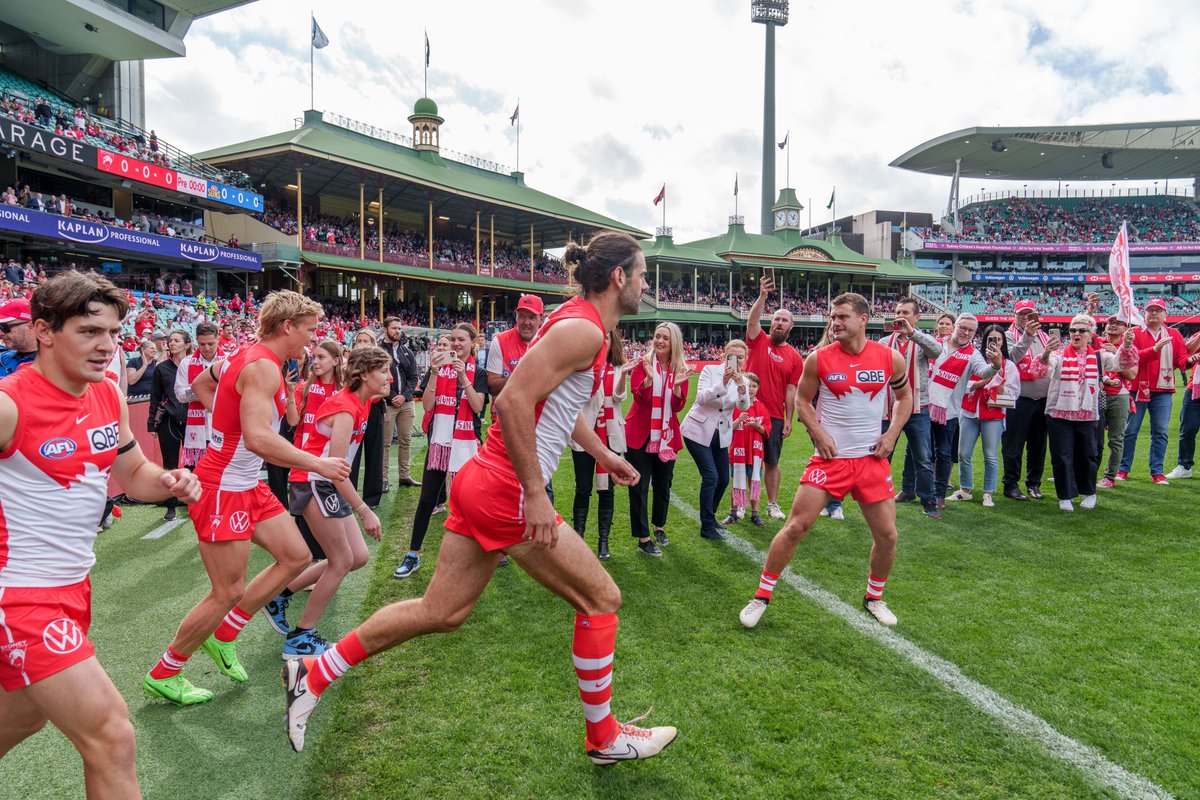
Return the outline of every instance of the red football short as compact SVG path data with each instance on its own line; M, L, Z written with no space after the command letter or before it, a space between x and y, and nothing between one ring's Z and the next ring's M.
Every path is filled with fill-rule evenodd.
M454 476L449 494L450 514L444 525L447 530L475 539L485 551L502 550L525 541L526 525L523 510L523 489L515 477L481 464L479 458L472 458ZM564 521L556 514L558 525Z
M874 456L827 460L814 455L810 460L800 481L802 485L811 485L829 492L839 502L849 493L859 504L870 504L893 498L894 491L890 465L887 459Z
M287 512L283 506L264 482L260 481L254 488L243 491L220 490L214 487L202 486L201 499L187 508L200 541L208 542L249 540L259 522Z
M0 587L0 685L7 691L14 691L51 676L94 655L94 646L86 636L91 622L90 599L91 591L90 580L86 578L79 583L62 587Z

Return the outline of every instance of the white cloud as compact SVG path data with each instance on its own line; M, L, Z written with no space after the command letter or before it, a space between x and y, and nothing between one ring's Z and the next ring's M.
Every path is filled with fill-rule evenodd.
M663 180L668 184L669 220L679 241L717 234L733 211L732 176L740 174L739 212L757 228L761 163L763 28L749 21L749 0L610 2L535 0L388 6L369 0L320 0L312 5L332 44L316 54L315 106L400 132L408 132L407 114L423 90L423 31L428 30L432 53L428 88L445 119L442 146L515 166L515 133L507 118L521 97L521 166L530 185L648 229L661 220L652 200ZM1190 32L1197 29L1200 6L1187 0L1151 0L1136 8L1115 0L927 0L921 3L791 3L791 21L777 36L777 140L791 130L791 181L802 200L813 199L812 221L822 222L830 189L836 183L841 214L883 208L940 211L949 181L890 169L887 162L919 143L950 131L978 125L1094 123L1187 118L1200 106L1200 74L1193 68ZM170 142L194 152L288 129L309 105L308 10L285 0L263 0L197 22L189 34L187 58L147 63L147 122ZM784 153L777 151L777 188L784 184ZM984 183L964 180L964 196ZM1166 84L1166 94L1146 89Z

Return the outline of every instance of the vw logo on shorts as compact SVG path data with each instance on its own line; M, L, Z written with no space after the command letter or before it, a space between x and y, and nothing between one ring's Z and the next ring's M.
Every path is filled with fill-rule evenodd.
M229 521L229 525L232 531L237 534L242 534L249 530L250 524L250 519L247 513L243 511L237 511L230 516Z
M325 497L323 502L326 508L330 513L334 513L338 511L340 506L340 499L338 495L334 494Z
M75 651L81 647L85 639L84 634L74 620L67 618L61 618L49 623L43 631L43 641L48 650L56 654L65 655Z
M816 485L824 485L827 480L827 474L823 469L810 469L804 479Z

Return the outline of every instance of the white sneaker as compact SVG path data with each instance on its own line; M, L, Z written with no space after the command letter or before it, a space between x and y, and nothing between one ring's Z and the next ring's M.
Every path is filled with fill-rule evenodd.
M1060 500L1058 505L1059 505L1060 510L1067 512L1073 512L1074 508L1070 500Z
M994 508L995 506L992 495L991 493L984 493L982 497L982 503L983 507L988 508Z
M617 736L609 746L603 749L588 749L587 754L594 765L609 766L625 760L642 760L655 756L671 744L677 736L677 729L672 726L664 726L649 728L640 728L631 723L623 724Z
M1168 479L1189 479L1193 477L1192 470L1178 466L1165 476Z
M963 489L961 488L946 498L947 501L970 501L972 498L972 494L971 490Z
M1094 494L1083 497L1080 504L1080 508L1085 509L1094 509L1097 501L1097 496Z
M819 514L820 517L829 517L830 513L828 509L823 507Z
M283 671L286 697L285 726L289 740L294 751L299 752L303 750L307 721L320 700L319 696L314 694L308 689L306 680L307 672L302 659L288 660Z
M882 624L886 626L895 626L898 620L894 614L889 609L884 601L864 598L863 607Z
M835 521L844 521L845 519L843 508L839 507L833 511L830 515L831 519Z
M764 613L768 605L767 602L758 598L754 598L747 604L739 614L739 618L741 622L746 628L751 629L755 627Z
M780 507L777 503L769 503L767 508L769 517L773 519L780 520L786 519L786 515L782 511Z

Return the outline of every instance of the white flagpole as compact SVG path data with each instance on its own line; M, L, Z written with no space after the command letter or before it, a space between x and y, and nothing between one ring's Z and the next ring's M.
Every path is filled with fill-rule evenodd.
M313 32L315 28L315 13L310 9L310 109L315 109L314 67L314 55L315 49L313 41Z

